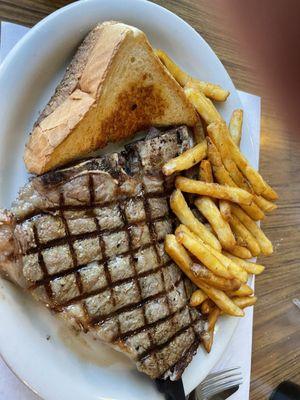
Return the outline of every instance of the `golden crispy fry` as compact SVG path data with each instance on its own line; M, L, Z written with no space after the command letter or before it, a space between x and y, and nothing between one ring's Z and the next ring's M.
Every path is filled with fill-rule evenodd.
M165 249L167 253L175 262L189 278L194 277L193 273L191 272L191 268L193 264L193 262L191 258L185 249L176 239L175 235L171 234L167 234L165 238L165 244L164 242Z
M259 173L249 163L240 151L230 136L228 129L225 123L219 121L207 128L208 132L218 132L218 137L221 138L222 142L225 143L228 150L231 158L236 164L240 170L249 181L256 194L260 195L261 194L269 200L276 200L278 197L277 193L267 184Z
M232 249L231 248L229 253L237 257L244 259L249 259L253 257L249 249L243 246L241 246L237 244Z
M222 277L230 279L232 275L228 271L226 267L213 255L202 241L196 239L191 235L187 233L182 228L181 224L176 230L175 234L177 241L181 244L188 250L208 268L215 274ZM191 281L195 282L195 278Z
M162 168L164 175L168 176L176 172L188 169L194 165L198 163L204 158L206 157L207 153L207 144L206 139L200 143L181 154L179 156L168 161Z
M229 186L233 187L237 187L236 183L232 179L230 175L222 163L221 157L217 149L210 139L211 138L207 138L208 147L207 151L208 153L208 157L212 165L214 175L218 183ZM258 206L253 201L251 205L240 205L244 210L252 219L256 220L260 220L264 218L264 214Z
M243 111L242 109L238 109L233 111L230 121L229 126L229 131L233 141L239 148L240 144L242 131L243 117Z
M222 291L218 289L212 287L202 282L199 286L207 295L224 313L235 316L239 316L240 317L244 316L244 312L237 306L233 303L231 299Z
M184 224L189 227L189 229L199 236L203 241L211 246L217 250L221 250L221 246L218 240L211 231L208 230L207 227L198 220L188 206L185 200L183 195L180 190L175 190L172 194L170 198L170 205L172 210L179 220Z
M202 120L201 120L199 116L199 120L193 128L193 132L194 138L196 143L201 143L204 139L205 141L205 132Z
M254 202L258 205L256 206L260 207L262 211L266 212L270 212L276 209L277 207L277 205L268 200L261 196L255 195L254 198Z
M262 196L268 200L270 201L274 201L278 199L278 195L277 193L270 185L265 182L266 187L264 191L262 192Z
M242 189L230 187L213 183L208 183L194 180L180 176L177 177L175 182L176 188L181 190L185 192L214 197L216 198L228 200L236 203L250 205L253 199L253 195Z
M229 221L231 217L231 206L230 202L229 202L225 200L220 200L219 203L219 207L220 213L222 217L225 221Z
M244 271L242 267L229 258L225 255L214 250L214 249L210 248L210 250L215 257L225 266L226 266L231 275L232 278L236 278L237 279L241 282L243 283L247 282L248 278L248 274Z
M230 262L232 263L228 264L228 270L233 277L237 278L240 282L244 283L247 282L248 278L248 273L238 264L234 262ZM222 255L223 257L227 257L223 254Z
M245 247L239 246L240 245L235 245L231 250L230 248L230 253L235 256L244 259L248 259L252 258L252 254L251 254L250 250Z
M212 165L212 166L219 167L223 167L225 168L222 161L221 156L217 148L208 135L206 138L208 147L207 150L208 158ZM229 176L230 177L229 173L227 171L227 173Z
M227 124L210 124L207 128L207 132L210 138L215 145L221 157L222 162L228 172L230 176L237 186L247 191L251 192L251 188L241 172L239 170L236 164L231 157L230 151L226 141L224 141L223 137L220 133L221 127Z
M209 314L211 311L213 307L213 303L212 302L209 298L205 300L201 305L201 313L204 314Z
M194 106L200 115L207 124L209 124L213 122L222 120L222 119L219 113L210 99L209 99L201 92L197 91L194 89L186 87L184 87L184 90L187 97Z
M202 339L203 345L206 351L209 353L211 350L213 342L214 332L215 325L218 318L221 313L221 311L218 307L214 307L209 314L208 319L208 325L209 337L205 337Z
M244 271L242 267L241 267L223 254L209 246L209 245L203 243L199 237L198 237L192 232L184 225L180 225L180 230L184 232L194 238L194 240L198 242L200 241L200 245L203 244L211 254L215 256L228 270L230 273L230 278L236 278L242 282L247 282L248 278L248 274Z
M222 89L219 85L217 85L207 82L201 81L197 79L192 77L180 69L178 65L162 50L156 48L155 53L159 58L172 75L177 81L181 86L184 86L188 83L190 83L192 87L196 90L203 92L206 96L218 101L225 101L230 93L226 90Z
M239 289L238 289L234 291L227 291L226 293L231 297L240 297L249 296L253 294L253 291L251 287L246 284L242 284Z
M226 294L218 289L211 287L203 282L199 283L195 278L194 274L191 272L190 268L192 261L185 249L177 241L174 235L166 235L165 242L165 249L167 253L176 263L189 278L215 303L219 306L218 307L228 314L238 316L243 316L244 314L242 310L234 304Z
M251 296L253 297L233 297L232 300L239 308L243 309L247 307L251 306L255 304L257 300L257 297L255 296Z
M269 255L273 253L273 248L272 244L268 238L267 238L263 232L256 224L240 207L233 205L232 208L232 212L247 229L256 239L263 254L265 255Z
M247 261L238 257L234 256L233 255L226 252L225 251L225 255L239 265L246 271L250 274L254 274L256 275L260 274L264 271L265 267L262 265Z
M213 333L215 332L209 332L209 333L202 337L202 342L203 346L208 354L209 353L210 353L212 347L213 339Z
M206 159L201 161L199 171L199 179L205 182L209 183L213 183L214 180L213 177L211 165L209 161L209 160ZM205 196L206 201L213 204L217 203L217 201L219 200L208 197ZM212 228L210 224L208 224L210 228L212 231L213 232Z
M159 58L164 65L178 83L182 86L184 86L191 78L188 74L181 70L176 64L163 50L159 49L155 49L155 53Z
M200 164L199 175L200 180L201 180L208 183L213 183L213 177L211 165L209 160L202 160Z
M198 209L204 216L208 220L217 236L223 248L228 249L232 248L236 243L235 238L227 221L223 219L220 212L218 208L210 198L202 197L195 200L195 204Z
M256 256L260 254L260 247L255 237L249 231L240 221L235 215L232 215L232 217L229 223L233 231L236 235L240 236L245 240L247 244L247 248L249 249L253 256Z
M235 234L236 244L241 247L246 247L247 245L246 241L241 237Z
M198 80L194 78L190 79L185 85L186 88L194 89L195 91L199 91L201 92L207 97L213 100L220 101L225 101L229 95L229 91L225 90L218 85L203 81Z
M202 304L204 300L208 299L207 298L207 295L200 289L198 289L193 292L191 297L190 300L190 304L192 307L196 307Z
M208 330L213 330L215 326L217 320L220 314L220 309L218 307L214 307L209 316L208 321Z
M220 289L226 291L234 291L241 287L241 283L239 280L235 279L226 279L222 277L216 275L211 272L210 270L203 266L199 264L194 264L191 269L195 276L202 281L212 286Z
M202 337L202 342L203 346L207 353L210 353L212 347L213 341L213 339L214 331L210 331L212 332L208 332L208 334Z

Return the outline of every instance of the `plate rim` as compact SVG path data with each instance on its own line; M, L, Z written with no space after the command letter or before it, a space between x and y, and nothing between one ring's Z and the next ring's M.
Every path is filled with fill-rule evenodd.
M85 3L92 3L98 0L82 0L77 2L67 5L57 10L39 22L25 34L11 50L0 65L0 79L3 74L5 74L11 63L25 43L30 40L31 37L37 34L40 28L59 15L67 12L73 8L80 8ZM151 3L153 7L161 10L166 14L172 14L181 24L183 23L188 30L195 32L208 49L214 53L216 60L222 67L228 78L232 84L238 97L237 90L225 68L218 57L214 52L209 45L197 31L183 19L171 11L157 4L144 0L126 0L129 2ZM1 350L1 356L5 363L17 378L27 386L32 392L41 397L41 396L25 379L21 378L3 355ZM238 326L239 319L235 317L235 324L223 350L219 355L214 364L215 366L220 358L221 358ZM97 1L101 4L101 0ZM200 384L199 380L197 384Z

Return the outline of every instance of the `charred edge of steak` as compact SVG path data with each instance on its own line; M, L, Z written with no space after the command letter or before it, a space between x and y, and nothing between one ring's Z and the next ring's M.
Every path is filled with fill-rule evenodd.
M76 172L99 170L100 169L111 174L115 178L119 176L120 169L123 169L128 175L133 176L136 170L139 165L139 161L136 147L139 143L151 141L159 136L161 137L161 146L165 144L164 136L167 135L177 134L177 140L178 144L182 144L186 138L187 126L179 126L171 129L167 128L163 131L153 127L149 129L148 133L145 138L133 142L125 146L125 150L118 153L113 153L98 157L88 157L74 161L61 168L51 171L39 177L43 186L48 187L54 187L59 185L69 178L74 174L74 168L76 168ZM153 159L154 169L158 161L157 159ZM35 178L36 177L32 177L31 180Z
M193 358L196 353L200 343L199 339L196 339L192 344L190 347L180 360L172 367L161 376L161 379L167 379L169 376L170 380L176 380L180 379L184 371L188 365L189 365Z

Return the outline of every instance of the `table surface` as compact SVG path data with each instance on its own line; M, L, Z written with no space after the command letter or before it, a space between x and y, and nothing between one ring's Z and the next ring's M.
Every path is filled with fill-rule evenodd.
M267 399L273 389L282 381L288 379L300 384L300 353L299 338L300 334L299 311L291 301L299 295L300 279L300 232L298 228L300 221L300 141L283 126L280 116L275 112L270 97L265 96L264 89L247 60L242 58L236 42L220 22L220 16L216 15L212 5L205 0L155 0L154 2L163 6L176 13L194 27L211 46L226 68L238 89L257 94L262 96L262 120L260 169L263 175L280 194L279 209L268 217L262 226L267 235L274 243L275 253L272 257L257 260L266 266L266 272L256 280L256 290L259 300L255 307L251 387L250 396L251 400L260 400ZM67 0L0 0L0 19L31 26L56 9L73 1Z

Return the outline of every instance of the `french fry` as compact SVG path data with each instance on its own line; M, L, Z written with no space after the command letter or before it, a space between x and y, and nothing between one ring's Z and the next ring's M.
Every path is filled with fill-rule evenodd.
M229 222L233 232L237 235L241 236L246 242L247 243L247 247L250 251L253 256L256 256L260 254L260 247L256 239L249 231L240 221L235 215L232 215L230 222Z
M240 208L234 205L232 207L232 212L235 217L239 219L239 220L256 239L263 254L265 255L269 255L273 253L273 248L272 244L268 238L267 238L263 232L249 216Z
M195 165L205 158L207 154L207 144L206 139L200 143L181 154L179 156L168 161L162 168L164 175L168 176L176 172L188 169Z
M216 147L210 139L211 138L207 138L208 147L207 151L208 153L208 157L212 165L214 175L216 179L219 184L227 185L233 187L237 187L236 183L232 179L228 171L227 171L222 163L221 157ZM257 205L253 201L251 205L241 205L245 212L253 219L257 221L263 219L265 215Z
M155 53L171 74L178 83L182 86L184 86L191 78L188 74L181 70L177 64L162 50L160 49L155 49Z
M213 342L214 332L215 325L219 316L221 312L221 311L218 307L214 307L209 314L208 319L208 325L209 337L205 337L202 339L203 345L206 351L209 353L211 350Z
M184 232L194 238L194 240L205 246L210 253L214 256L227 268L230 273L230 275L231 279L235 278L239 280L244 283L245 282L247 282L248 278L248 274L244 271L242 267L237 264L223 254L208 245L203 243L199 237L198 237L192 232L184 225L180 225L180 230Z
M220 314L220 309L218 307L214 307L209 316L208 321L208 330L213 330L215 326L217 320Z
M190 304L192 307L196 307L202 304L204 300L208 299L207 298L207 295L200 289L198 289L193 292L191 297L190 300Z
M246 241L240 236L239 236L235 234L236 244L241 247L246 247L247 245Z
M218 137L221 138L222 142L225 143L228 150L232 159L236 164L240 170L249 181L256 194L261 195L269 200L276 200L278 197L277 193L267 184L259 173L259 172L254 169L240 151L230 136L228 129L225 123L219 121L207 128L208 132L214 131L218 132Z
M237 278L240 282L244 283L247 282L248 278L248 273L238 264L234 262L230 262L232 263L228 263L228 270L233 277ZM226 257L223 253L222 255L224 257ZM223 258L221 259L225 260Z
M238 289L234 291L227 291L226 293L231 297L242 297L249 296L253 294L253 291L251 287L246 284L242 284L239 289Z
M209 161L211 162L212 166L219 167L223 167L225 170L225 168L223 165L222 159L220 154L217 148L209 136L206 137L208 147L207 148L207 152ZM231 179L229 174L227 171L227 174L229 177ZM235 185L234 183L231 185Z
M202 282L199 286L216 305L225 313L233 316L237 316L241 317L244 316L244 312L222 291L218 289L212 287Z
M220 121L223 119L222 118L217 110L211 100L206 97L203 93L192 88L186 87L184 87L184 91L187 97L194 106L200 115L207 124L209 124L216 121Z
M212 170L211 166L210 161L206 159L201 161L199 171L199 179L205 182L209 183L213 183L214 179L213 178ZM204 197L208 203L216 204L217 200L209 197L204 196ZM212 228L210 224L208 224L211 230L211 228ZM213 230L212 231L214 234Z
M213 307L213 305L212 301L208 298L201 304L201 313L204 314L209 314L211 311Z
M165 242L165 248L167 253L176 263L182 270L199 288L203 290L206 295L222 310L226 313L231 315L238 316L243 316L244 314L240 308L236 306L224 292L218 289L212 287L208 285L203 282L199 283L197 280L197 284L195 277L190 268L193 262L186 251L183 246L178 243L174 235L166 235Z
M262 192L262 196L268 200L273 201L277 200L278 199L278 195L276 191L268 184L265 181L265 186L266 186L265 190Z
M182 224L176 229L175 234L177 241L181 244L188 250L200 261L216 275L226 278L230 279L231 275L228 271L226 267L212 254L201 240L197 240L191 235L187 233L182 228ZM191 280L195 283L195 278Z
M175 262L190 279L194 277L193 272L192 274L191 268L193 264L193 262L191 258L185 249L176 239L175 235L171 234L167 234L165 237L165 241L164 246L167 253Z
M236 164L231 157L230 151L226 141L224 139L220 132L225 125L227 124L223 123L224 124L210 124L207 128L207 132L210 138L215 145L221 157L222 162L229 174L232 179L238 187L251 192L251 188L243 175L239 170Z
M183 272L198 288L202 289L200 285L206 285L202 282L192 273L191 269L193 262L191 258L183 246L177 241L175 236L171 234L167 234L165 238L165 249L167 253L175 262L180 268ZM205 290L203 290L205 294L209 297ZM220 297L223 298L223 296Z
M266 268L262 265L251 262L232 255L226 252L224 252L225 255L232 260L237 264L241 266L247 273L257 275L261 274L264 270Z
M223 248L228 249L232 248L236 243L235 238L227 221L223 219L220 212L218 208L210 198L202 197L195 200L195 204L198 209L204 216L208 220L217 236Z
M228 91L223 89L218 85L213 84L208 82L201 81L197 79L192 77L180 69L178 65L163 51L160 49L155 49L155 53L159 58L172 75L177 81L181 86L183 86L190 82L195 86L195 89L201 91L207 96L215 100L220 101L225 101L229 95Z
M250 306L254 305L257 301L257 297L255 296L251 296L253 297L233 297L232 300L236 306L237 306L241 309L243 309Z
M225 221L229 221L231 217L231 206L229 202L225 200L220 200L219 203L219 207L220 213L222 217Z
M252 258L252 254L251 254L250 250L245 247L239 246L240 245L235 245L234 247L230 249L230 253L233 255L242 259L248 259Z
M262 211L266 212L270 212L276 209L277 207L277 205L261 196L255 195L254 197L254 201L257 205L257 206L261 208Z
M213 338L214 332L212 331L208 333L208 336L204 336L202 339L202 343L207 353L210 353L212 346L213 342Z
M201 92L207 97L213 100L218 101L225 101L229 95L229 91L225 90L218 85L203 81L193 78L186 82L185 87L188 88L194 89L195 91L199 91Z
M204 224L203 224L196 218L186 202L183 195L180 190L175 190L172 194L170 198L170 205L172 210L179 220L203 240L203 242L208 244L217 250L221 250L221 245L218 240L211 231L210 232Z
M239 148L240 144L242 131L243 117L243 110L241 109L236 109L238 110L234 110L231 116L230 122L229 125L229 131L233 141Z
M200 180L201 180L208 183L213 183L213 177L211 165L209 160L202 160L200 164L199 175Z
M206 283L221 290L228 291L234 291L240 288L241 284L240 280L234 279L226 279L221 277L214 274L208 269L202 265L198 264L194 264L191 268L192 271L197 278Z
M228 200L239 204L243 204L250 205L253 199L253 195L242 189L230 187L213 183L208 183L187 178L180 176L176 178L175 184L176 188L181 190L185 192L209 196L216 198Z
M196 143L200 143L204 140L206 135L205 134L204 127L202 121L199 116L199 121L195 124L193 128L193 132L194 138Z

